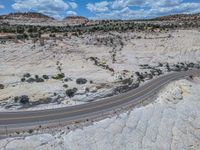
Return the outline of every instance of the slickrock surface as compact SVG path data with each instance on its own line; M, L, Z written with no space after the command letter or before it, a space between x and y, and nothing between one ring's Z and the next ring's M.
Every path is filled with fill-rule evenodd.
M16 150L36 149L77 150L134 150L153 150L157 149L168 150L196 150L200 149L200 92L199 94L200 86L200 78L195 78L192 80L186 80L186 79L174 82L165 87L159 94L155 101L152 103L143 107L136 108L131 111L112 118L103 120L87 127L66 133L65 131L55 134L48 134L36 135L23 138L5 139L0 141L0 146L2 150L10 150L14 149Z
M116 94L115 88L119 86L125 86L136 83L138 79L136 72L145 73L149 73L158 69L165 73L167 72L166 68L166 64L175 65L178 63L196 63L200 66L200 37L200 32L197 30L177 30L165 32L130 32L122 33L114 32L89 34L85 34L79 37L73 36L54 39L48 39L35 41L31 40L19 41L9 41L4 44L0 44L0 84L3 84L4 88L0 90L0 107L2 111L7 109L28 108L35 105L34 109L42 109L47 108L67 106L84 103L96 99L110 95ZM19 97L26 95L29 97L29 105L22 106L19 102ZM76 93L74 97L68 97L65 91L69 89L74 89ZM142 69L142 64L147 64L154 67L154 70L150 69ZM81 78L88 81L84 84L77 84L76 80ZM43 75L47 75L49 79L44 79ZM29 77L24 77L28 74ZM65 77L62 77L64 73ZM42 83L40 81L42 77Z

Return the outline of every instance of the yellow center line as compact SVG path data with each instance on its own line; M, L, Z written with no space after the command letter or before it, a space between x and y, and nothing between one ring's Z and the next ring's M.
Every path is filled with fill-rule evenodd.
M145 89L138 92L133 95L129 96L130 97L125 97L114 101L108 102L110 103L105 103L100 105L88 108L84 108L77 110L75 110L67 112L63 112L52 114L43 115L39 116L31 116L27 117L11 118L6 119L6 120L1 118L0 121L6 121L13 120L28 119L33 119L47 117L52 116L65 115L69 114L83 111L92 109L97 108L104 106L106 106L110 104L114 104L123 100L125 100L133 97L149 89L155 85L155 83L160 82L160 79L159 81L153 82L154 83L150 85L145 88Z

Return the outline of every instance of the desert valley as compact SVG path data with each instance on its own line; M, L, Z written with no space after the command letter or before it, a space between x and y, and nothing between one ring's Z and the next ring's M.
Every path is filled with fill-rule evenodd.
M90 20L84 17L67 17L60 22L55 19L39 13L14 13L12 14L0 16L0 112L33 111L61 108L90 103L121 94L137 88L153 80L165 75L176 72L182 72L194 69L196 70L200 69L200 14L186 15L175 15L146 20ZM60 126L55 129L30 130L26 131L11 133L7 132L6 139L3 134L0 144L0 149L26 149L28 145L32 149L93 149L118 149L122 150L143 149L170 149L174 150L179 149L200 149L200 96L199 92L200 86L200 78L197 76L190 76L183 79L172 82L161 89L152 97L150 103L141 103L139 106L122 109L96 120L87 120L87 122L77 122L74 124Z

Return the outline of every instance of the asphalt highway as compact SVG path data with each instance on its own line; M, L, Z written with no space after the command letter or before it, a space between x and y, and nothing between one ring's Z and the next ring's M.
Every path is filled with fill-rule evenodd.
M190 70L185 72L174 72L160 77L150 81L142 86L138 87L138 88L122 94L108 98L97 101L75 106L61 108L53 109L42 110L32 111L27 111L5 112L0 112L0 134L4 134L10 130L15 131L22 130L29 127L34 127L42 125L49 127L53 124L55 125L59 123L65 122L70 123L93 118L100 116L103 114L108 114L117 109L118 109L130 106L136 106L144 101L148 101L150 97L154 95L165 85L174 80L177 80L185 77L191 75L195 76L196 75L200 75L200 70Z

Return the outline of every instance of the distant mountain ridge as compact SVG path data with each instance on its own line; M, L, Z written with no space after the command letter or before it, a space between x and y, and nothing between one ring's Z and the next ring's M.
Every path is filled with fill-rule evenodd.
M192 21L193 20L198 21L196 20L200 21L200 13L195 13L197 14L178 14L166 16L158 17L151 20L166 21Z
M52 17L50 17L41 13L33 12L28 12L24 13L18 12L20 13L12 13L5 15L0 15L0 24L5 23L7 23L13 25L27 25L46 26L65 26L70 25L72 26L77 25L81 25L85 24L86 25L93 24L97 24L101 22L102 21L94 20L89 20L88 18L81 16L69 16L65 17L62 21L56 19ZM198 14L180 14L165 16L145 20L147 21L151 20L152 21L160 21L187 22L200 22L200 13L196 13Z

